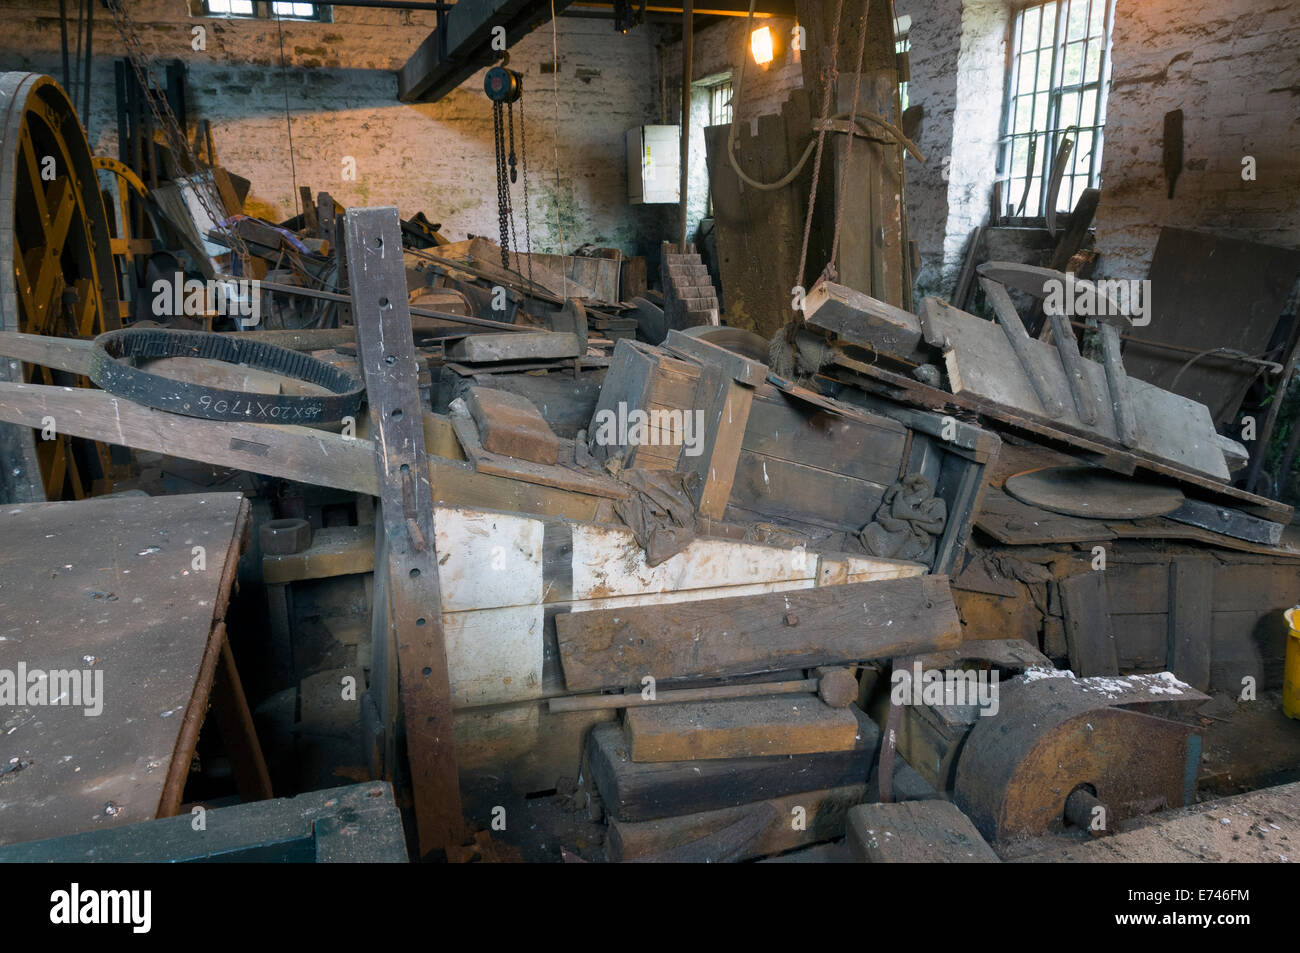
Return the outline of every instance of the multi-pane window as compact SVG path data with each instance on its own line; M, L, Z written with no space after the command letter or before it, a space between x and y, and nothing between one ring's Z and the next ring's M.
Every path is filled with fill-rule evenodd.
M1041 216L1045 211L1052 171L1065 138L1073 140L1073 148L1066 164L1056 204L1059 211L1072 209L1084 189L1099 183L1110 67L1108 51L1115 0L1049 0L1022 8L1015 16L999 166L1003 183L1003 204L1006 215Z
M273 18L315 20L329 19L326 13L329 5L306 2L281 2L274 0L203 0L202 11L205 15L256 18Z
M896 55L901 56L909 52L910 48L910 33L905 33L900 36L897 36L895 44ZM901 110L906 110L908 107L908 82L905 80L899 82L899 87Z
M732 120L732 81L728 79L709 86L709 125L718 125L729 124Z

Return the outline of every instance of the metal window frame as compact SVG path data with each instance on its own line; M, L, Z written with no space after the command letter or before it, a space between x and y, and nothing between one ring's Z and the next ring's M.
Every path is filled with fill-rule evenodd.
M1025 180L1038 180L1036 218L1044 214L1051 173L1063 134L1072 127L1076 129L1076 144L1081 133L1091 133L1092 138L1086 176L1087 186L1096 186L1100 179L1100 158L1105 139L1105 118L1110 76L1112 36L1116 0L1087 0L1082 37L1071 36L1068 28L1070 0L1033 0L1015 6L1007 28L1007 72L999 146L999 179L1003 184L1004 212L1013 215ZM1025 51L1022 35L1025 14L1034 8L1053 13L1051 57L1047 89L1039 89L1037 77L1041 56L1044 52L1041 13L1034 48ZM1013 189L1016 145L1019 140L1039 142L1034 168L1026 167L1019 189ZM1065 58L1069 45L1082 44L1080 82L1064 86ZM1029 53L1033 54L1035 76L1030 93L1019 94L1020 72ZM1086 177L1072 166L1064 173L1062 193L1072 198L1077 181ZM1025 100L1029 102L1030 132L1015 133L1016 112ZM1084 95L1094 89L1097 95L1091 124L1081 127ZM1087 80L1088 52L1095 43L1100 43L1097 80ZM1063 123L1061 112L1063 99L1069 94L1077 94L1076 110L1072 121ZM1093 12L1098 4L1104 4L1100 35L1092 33ZM1040 95L1048 98L1043 128L1035 122Z
M270 21L276 20L307 23L320 22L328 23L333 22L332 4L324 3L317 3L312 0L297 0L297 2L311 2L315 12L313 16L308 17L289 14L276 15L273 11L272 0L252 0L253 13L236 13L215 11L211 10L209 0L190 0L190 16L218 19L236 19Z

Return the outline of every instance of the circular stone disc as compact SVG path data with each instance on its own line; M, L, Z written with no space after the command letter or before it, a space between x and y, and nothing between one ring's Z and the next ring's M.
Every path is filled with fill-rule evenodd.
M1014 475L1006 480L1005 490L1019 501L1056 513L1076 517L1100 519L1136 519L1160 516L1178 509L1185 501L1182 492L1175 488L1150 484L1088 467L1060 467L1032 470Z

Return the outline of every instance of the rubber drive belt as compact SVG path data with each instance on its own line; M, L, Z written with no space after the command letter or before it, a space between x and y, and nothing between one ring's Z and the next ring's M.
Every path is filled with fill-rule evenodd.
M147 328L127 328L102 334L94 340L88 377L106 392L154 408L188 416L215 420L311 424L334 423L358 412L364 390L362 383L343 371L303 353L230 334ZM318 385L332 392L325 395L287 395L247 393L160 376L134 366L135 361L169 357L201 358L250 367Z

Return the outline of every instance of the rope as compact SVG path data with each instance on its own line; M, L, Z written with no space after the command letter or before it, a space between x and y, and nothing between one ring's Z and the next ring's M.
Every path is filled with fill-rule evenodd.
M287 81L287 68L283 42L282 28L280 14L275 12L281 60L282 78L282 87L284 95L286 123L291 173L292 186L296 213L301 214L305 210L301 208L299 192L296 182L296 167L292 137L292 128Z
M822 122L815 142L815 160L799 261L799 276L798 287L805 288L804 277L817 191L819 182L825 136L829 125L831 94L837 75L837 59L839 28L843 7L843 0L837 0L836 17L831 36L831 60L825 77L822 110ZM800 308L798 320L802 320L803 312Z

